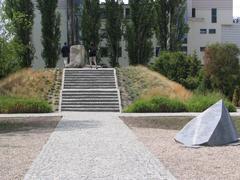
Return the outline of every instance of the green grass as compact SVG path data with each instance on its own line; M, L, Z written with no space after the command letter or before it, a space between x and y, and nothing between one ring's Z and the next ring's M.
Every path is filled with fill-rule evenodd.
M224 103L226 107L227 107L230 112L236 112L236 108L230 101L225 98L219 93L212 92L214 93L199 94L195 93L192 97L188 99L185 103L189 112L202 112L207 109L207 108L211 106L221 99L224 99Z
M37 99L27 98L14 97L4 96L0 96L0 113L47 113L52 112L52 107L46 101Z
M228 108L229 112L236 112L236 108L231 102L224 98L221 94L217 93L209 93L205 94L195 94L187 100L185 101L163 97L157 96L147 99L141 99L134 101L131 105L127 107L124 111L130 113L137 113L162 112L202 112L214 104L221 99L224 99L225 106Z
M141 113L148 112L184 112L187 110L185 104L180 101L172 99L167 98L165 97L155 96L155 97L148 99L141 99L134 102L133 104L126 108L125 112L137 112Z

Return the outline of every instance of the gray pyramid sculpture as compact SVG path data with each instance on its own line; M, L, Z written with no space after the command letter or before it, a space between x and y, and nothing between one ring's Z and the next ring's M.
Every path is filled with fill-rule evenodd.
M223 100L221 100L217 102L217 103L210 107L198 116L192 120L176 135L175 140L187 146L197 146L202 145L215 146L224 145L238 141L238 135L235 127L228 111L223 102Z

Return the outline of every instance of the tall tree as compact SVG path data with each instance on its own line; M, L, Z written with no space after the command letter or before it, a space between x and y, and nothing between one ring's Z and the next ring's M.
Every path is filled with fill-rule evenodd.
M60 15L56 10L58 4L58 0L37 0L38 4L38 9L39 9L41 13L42 35L42 41L43 49L42 56L45 61L46 67L49 68L55 68L59 57L59 44L61 32L60 31Z
M186 0L156 0L155 3L156 23L156 36L159 42L161 50L165 50L176 51L180 50L185 36L188 31L188 27L187 23L185 19L186 9Z
M131 15L131 22L127 23L126 31L127 47L128 55L130 60L130 64L147 64L153 54L152 42L151 40L153 33L153 27L154 11L154 7L153 0L141 0L143 1L135 0L129 0Z
M82 38L85 48L88 49L90 48L90 43L92 42L96 45L94 46L98 46L99 42L99 37L100 21L100 9L99 0L84 0L83 5L83 11L81 24L82 34Z
M157 39L158 39L161 50L167 50L168 46L168 41L169 35L168 30L169 18L168 5L168 1L164 0L156 0L155 3L156 23L155 27L156 35Z
M169 0L169 20L170 26L169 31L169 50L172 51L180 50L185 36L188 31L188 27L187 23L185 19L186 11L186 0Z
M208 46L205 51L204 60L204 73L205 79L209 80L210 82L210 88L221 92L231 99L232 99L233 93L234 93L234 89L240 84L240 72L239 59L240 51L238 47L234 44L221 44L217 43Z
M105 8L106 12L106 29L108 36L108 42L110 53L110 63L112 67L119 66L118 58L119 56L120 44L122 33L122 31L121 26L122 28L123 9L122 4L120 4L119 0L106 0Z
M34 7L32 1L30 0L5 0L4 3L4 11L6 18L10 21L8 21L11 28L12 34L14 36L14 40L22 46L22 51L18 51L20 59L20 63L22 67L30 67L33 59L34 54L34 50L32 45L31 44L31 38L32 30L34 15L33 10L34 12Z

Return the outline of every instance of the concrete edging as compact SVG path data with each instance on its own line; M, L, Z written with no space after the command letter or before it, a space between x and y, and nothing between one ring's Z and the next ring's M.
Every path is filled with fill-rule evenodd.
M38 114L0 114L0 118L12 118L10 117L15 118L21 118L36 117L53 117L58 116L62 117L63 116L62 113L44 113L40 114L36 113Z
M120 116L125 117L159 117L157 116L162 117L195 117L199 115L200 114L202 113L191 112L189 113L121 113ZM231 113L229 114L233 117L240 117L240 113L238 112L236 113Z

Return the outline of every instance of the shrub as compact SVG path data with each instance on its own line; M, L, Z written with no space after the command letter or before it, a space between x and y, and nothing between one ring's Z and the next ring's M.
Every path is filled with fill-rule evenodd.
M239 74L240 76L239 65L239 60L238 56L240 55L240 51L236 45L232 44L217 44L219 43L208 46L205 51L204 62L204 71L205 79L209 79L210 83L210 87L211 89L220 91L230 99L232 99L233 94L235 89L238 84L239 86L240 81ZM209 85L206 86L209 87Z
M20 50L22 49L19 44L14 41L13 40L9 42L5 39L1 37L0 38L0 79L7 76L7 75L20 69L20 64L19 62L20 60L18 56L18 51L22 51Z
M141 113L148 112L182 112L186 111L186 108L184 104L180 101L171 99L164 97L157 96L150 99L141 99L136 101L125 110L125 112L137 112Z
M240 87L239 86L235 88L233 96L232 103L236 106L240 106Z
M163 52L157 60L151 66L154 70L166 76L170 79L174 81L176 81L180 83L189 89L195 89L198 87L199 83L199 78L198 78L201 67L201 64L197 57L195 53L193 56L188 56L181 52Z
M205 94L195 94L185 102L187 109L190 112L202 112L207 109L207 108L211 106L221 99L224 99L225 106L227 107L230 112L236 112L236 109L234 105L220 94L221 93L207 93Z
M0 113L47 113L52 112L52 108L46 101L35 99L27 99L16 97L6 97L0 96Z

